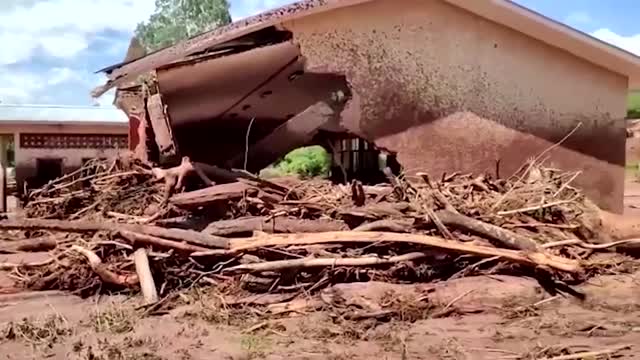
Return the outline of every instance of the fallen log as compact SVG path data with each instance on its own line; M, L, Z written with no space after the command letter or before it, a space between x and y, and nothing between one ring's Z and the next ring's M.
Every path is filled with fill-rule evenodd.
M259 231L269 233L296 233L319 232L348 230L347 225L343 221L324 219L312 220L291 218L277 217L270 219L266 217L257 216L259 217L248 217L229 220L216 221L209 224L203 231L208 234L219 236L226 236L230 235L251 233L254 231Z
M169 240L149 235L127 231L120 231L119 235L128 240L133 244L149 245L162 249L171 249L181 253L190 253L210 250L207 248L186 243Z
M390 217L400 218L404 216L403 212L410 208L410 204L406 202L397 202L395 203L386 202L382 203L372 204L358 207L338 209L338 213L343 216L351 216L355 217L375 220Z
M57 244L57 240L52 237L40 237L36 238L26 239L21 240L9 241L4 241L0 242L0 253L10 253L23 251L27 252L31 252L46 251L56 248Z
M399 262L415 260L423 258L428 255L420 252L413 252L411 253L386 258L372 257L348 258L308 258L287 260L283 260L244 264L239 265L223 270L223 272L237 273L252 272L279 271L290 269L317 267L359 266L368 266L392 264Z
M0 229L11 230L42 230L59 231L81 233L85 232L106 231L116 233L122 231L126 231L143 234L200 245L205 247L222 248L228 248L228 239L202 233L196 231L181 229L170 229L148 225L126 224L103 222L79 221L72 221L41 219L21 219L19 220L6 220L0 221Z
M117 274L107 269L98 256L92 251L76 245L72 245L71 249L85 256L87 259L93 271L100 277L103 282L115 285L127 287L136 287L139 283L138 276L134 274L128 275Z
M361 225L353 229L353 231L387 231L403 233L410 231L414 223L413 219L409 219L403 220L397 219L399 220L379 220L364 224Z
M431 236L416 234L406 234L386 232L366 232L344 231L340 232L310 233L304 234L261 234L252 238L238 239L230 239L230 253L254 249L266 246L306 245L327 243L358 242L372 243L377 242L398 242L422 245L445 251L461 253L483 257L491 257L498 256L505 260L530 266L544 266L567 272L578 273L583 272L580 262L541 252L527 252L479 246L446 240ZM211 254L219 255L220 251L215 252ZM204 256L201 252L198 256Z
M225 183L242 182L257 187L270 190L281 195L285 195L291 191L291 189L268 180L264 179L245 171L239 170L230 170L204 163L196 162L192 162L195 169L202 171L203 174L221 183Z
M179 207L190 208L208 205L217 201L239 199L246 195L254 195L258 193L259 189L242 182L234 182L232 183L216 185L198 190L177 194L171 197L169 201L174 205Z
M0 262L0 271L11 270L13 270L17 268L23 268L21 269L30 268L34 268L48 265L55 262L56 258L51 258L40 262L26 263L22 262L20 263L16 263Z
M501 246L509 249L533 251L538 250L538 244L533 240L521 235L515 233L511 231L485 222L471 218L461 214L445 210L436 212L437 216L443 224L463 230L475 233L482 236L495 243L496 242Z

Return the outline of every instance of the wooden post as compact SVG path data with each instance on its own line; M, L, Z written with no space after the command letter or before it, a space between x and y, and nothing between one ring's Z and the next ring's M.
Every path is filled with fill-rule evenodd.
M156 288L149 265L146 249L142 248L138 248L134 253L134 261L144 299L147 304L154 303L158 301L158 296Z

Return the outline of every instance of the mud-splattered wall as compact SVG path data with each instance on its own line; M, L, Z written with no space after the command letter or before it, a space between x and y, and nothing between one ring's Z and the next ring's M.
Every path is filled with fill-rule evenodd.
M397 153L399 161L409 171L427 171L434 175L452 171L495 172L496 162L500 161L500 176L509 175L518 169L526 159L536 155L563 137L581 122L581 127L560 147L550 153L552 163L568 169L582 169L585 173L577 181L593 199L606 208L621 212L624 180L625 144L624 120L627 78L597 66L561 50L443 2L435 0L380 0L311 16L286 23L307 60L307 70L345 74L361 108L344 121L344 126Z

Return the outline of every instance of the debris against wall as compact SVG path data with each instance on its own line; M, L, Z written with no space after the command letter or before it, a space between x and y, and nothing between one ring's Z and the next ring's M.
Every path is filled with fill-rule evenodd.
M410 0L399 2L380 0L306 17L282 25L293 33L293 41L299 45L308 71L345 74L351 90L359 99L359 113L342 121L344 127L397 154L405 169L427 171L435 176L447 172L495 172L497 162L503 175L514 173L527 158L534 156L561 139L580 124L578 129L555 151L549 154L553 163L563 168L588 170L589 176L580 177L577 181L591 197L607 208L620 210L622 205L624 170L624 122L626 78L502 26L438 0Z

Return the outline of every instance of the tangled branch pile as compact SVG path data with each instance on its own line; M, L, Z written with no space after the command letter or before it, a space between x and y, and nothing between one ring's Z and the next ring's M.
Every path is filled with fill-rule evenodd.
M150 302L201 282L227 289L237 296L269 293L290 299L302 293L311 294L331 284L356 281L427 282L469 275L477 272L523 274L546 278L562 290L572 292L563 280L580 281L597 272L620 267L628 258L620 256L601 257L601 252L636 244L634 240L622 240L603 220L602 212L570 184L580 174L545 168L533 161L509 179L494 179L489 176L451 174L436 181L421 173L414 179L389 177L390 183L365 187L359 182L341 186L322 180L277 179L270 181L185 160L177 169L154 169L133 160L119 159L111 162L92 161L79 170L32 192L24 209L27 218L0 222L0 227L5 233L4 251L50 250L51 260L36 264L0 264L3 269L12 269L23 287L35 289L64 289L87 295L106 290L141 289Z

